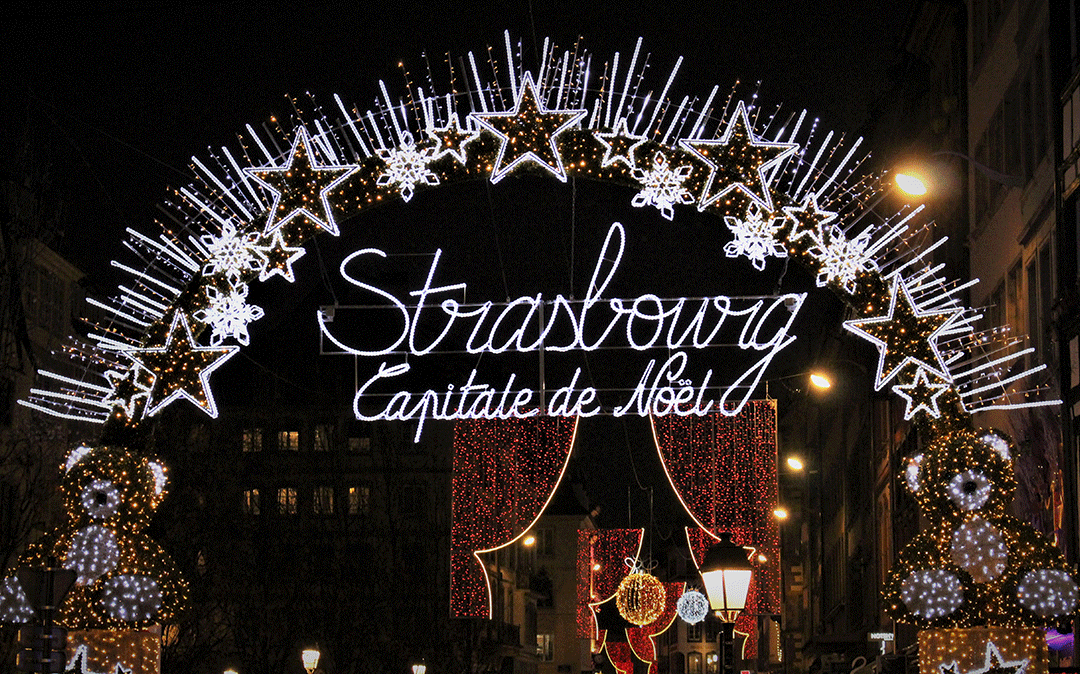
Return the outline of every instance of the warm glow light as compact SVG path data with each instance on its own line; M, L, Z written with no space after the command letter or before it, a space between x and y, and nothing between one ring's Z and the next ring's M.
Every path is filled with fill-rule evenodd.
M223 674L238 674L237 670L233 669L229 668L231 669L226 669Z
M789 456L786 460L788 467L796 471L800 471L804 468L804 464L800 458L796 456Z
M709 549L699 568L711 608L723 621L734 623L739 613L746 605L747 595L752 574L752 568L746 557L747 549L732 543L730 533L719 533L720 542Z
M768 561L768 557L764 554L758 554L757 559L758 563L765 563Z
M600 571L602 566L598 563L594 563L592 567L593 572L594 571Z
M777 507L773 512L774 516L778 519L786 519L788 516L788 512L783 508Z
M928 190L926 184L919 178L913 175L902 173L897 173L895 177L895 181L898 187L907 194L914 196L921 196L926 194Z
M317 667L320 656L320 651L316 649L305 649L302 653L302 659L304 668L309 674L313 674L313 673Z
M418 664L415 664L411 667L413 674L426 674L426 665L422 663Z
M817 372L810 373L810 382L816 387L820 389L827 389L831 387L831 380L827 375Z
M536 541L535 536L529 535L524 538L522 542L524 546L529 547L534 545Z

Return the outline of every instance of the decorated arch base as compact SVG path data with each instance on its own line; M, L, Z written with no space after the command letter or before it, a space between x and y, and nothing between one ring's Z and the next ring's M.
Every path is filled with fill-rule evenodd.
M339 237L353 215L381 203L422 201L425 192L456 181L484 179L495 189L527 174L565 183L588 179L618 184L631 206L657 210L668 222L694 210L715 216L713 227L698 236L724 239L723 254L749 270L795 258L857 314L843 326L876 347L875 388L892 390L904 403L906 416L928 423L937 462L955 473L936 473L959 512L946 516L950 543L938 535L912 545L899 568L897 615L937 626L985 623L1038 624L1075 607L1075 582L1055 552L1018 524L985 516L974 503L1006 473L970 452L972 412L1058 403L1025 386L1037 369L1022 369L1022 339L1001 328L979 329L982 312L959 301L970 281L949 279L931 260L937 242L918 207L880 218L875 210L884 183L861 171L860 141L822 131L806 111L789 115L718 87L691 95L675 93L680 60L665 78L650 78L640 40L631 51L603 58L578 45L564 50L545 40L538 63L526 67L519 44L506 35L503 48L427 66L419 76L405 71L406 88L393 93L382 81L374 108L348 107L339 97L325 105L314 102L259 132L249 125L238 144L193 159L194 182L178 190L166 205L167 219L153 233L131 230L127 244L139 261L112 263L131 277L111 300L100 304L110 318L68 349L86 372L78 379L42 372L54 387L34 390L24 404L51 415L102 424L137 425L182 399L216 417L212 380L218 368L246 345L264 310L248 302L250 283L296 281L294 267L312 236ZM697 288L698 300L643 295L625 299L604 294L623 254L626 223L612 223L582 300L538 295L468 306L455 295L466 283L445 283L437 273L441 251L435 251L426 283L400 298L366 281L363 271L387 256L384 250L361 247L341 265L341 275L394 311L401 331L390 341L360 345L336 332L327 314L316 316L324 338L369 365L353 403L358 419L412 419L420 436L425 420L487 421L539 417L585 417L600 413L698 417L738 414L754 394L772 359L794 339L779 307L799 313L805 294L766 298L730 298L717 288ZM418 359L451 348L473 356L593 350L611 345L642 352L664 348L670 356L650 362L628 399L604 401L602 391L570 378L560 399L515 381L487 382L468 376L418 392L395 387ZM712 347L724 326L737 332L737 346L752 355L752 367L723 382L713 371L687 379L688 362ZM984 561L989 573L973 573L972 555ZM452 326L469 337L444 342ZM435 326L447 327L434 338L417 338Z

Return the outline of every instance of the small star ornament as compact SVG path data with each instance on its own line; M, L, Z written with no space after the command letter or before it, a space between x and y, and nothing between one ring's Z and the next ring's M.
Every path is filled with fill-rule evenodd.
M923 311L917 307L905 282L897 274L893 280L888 311L882 316L845 321L844 328L872 342L878 348L879 357L875 381L875 390L881 390L886 383L910 365L925 368L927 374L932 374L947 382L952 381L936 342L938 337L961 314L960 310Z
M594 136L605 148L604 154L601 160L601 167L605 168L617 163L621 163L632 170L636 169L635 151L646 141L648 137L634 135L629 132L626 118L621 118L616 125L614 132L594 132Z
M274 194L263 233L267 236L296 218L302 218L335 236L339 234L329 195L360 167L353 165L322 164L313 157L311 150L312 142L305 128L300 127L295 138L285 166L270 166L245 169L245 173Z
M909 420L921 412L938 419L941 415L938 405L938 398L950 388L948 383L937 380L931 381L926 368L919 367L916 372L914 380L908 384L897 384L892 387L893 392L906 401L904 419Z
M518 167L526 163L531 163L547 171L562 182L566 182L567 176L557 144L559 135L577 124L588 112L582 109L549 110L539 98L531 73L526 73L520 84L513 111L498 113L471 113L469 117L482 127L497 136L500 141L500 146L491 174L491 183L497 183Z
M269 236L264 236L262 240L263 245L255 245L252 249L259 258L261 263L259 267L259 281L263 282L275 275L279 275L290 283L296 282L292 265L305 255L305 249L301 247L293 247L286 244L280 227Z
M940 664L938 668L940 674L1024 674L1029 663L1030 659L1022 659L1010 661L1006 661L998 648L993 642L987 641L983 667L961 673L957 661L950 664Z
M740 191L765 210L771 211L773 207L766 172L797 151L799 145L791 143L776 143L764 141L754 135L744 103L740 101L729 119L724 132L719 138L706 140L700 139L681 139L678 144L700 160L708 167L709 175L699 199L698 207L701 211L732 191Z
M435 142L433 160L437 160L449 155L464 166L467 161L467 153L466 146L474 140L479 137L479 130L462 129L457 112L450 116L450 120L443 128L428 128L427 133L430 139Z
M213 418L217 418L218 413L209 382L209 375L239 351L239 346L201 347L193 339L187 316L179 309L174 314L163 343L159 346L126 349L122 352L135 363L154 374L154 381L147 397L145 416L152 416L172 402L181 398L187 399Z

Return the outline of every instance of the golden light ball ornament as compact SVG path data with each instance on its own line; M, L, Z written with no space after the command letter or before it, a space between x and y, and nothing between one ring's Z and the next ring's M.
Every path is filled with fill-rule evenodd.
M616 592L616 605L620 615L630 623L640 626L652 623L662 614L666 605L666 590L661 582L634 562L631 573L622 580Z

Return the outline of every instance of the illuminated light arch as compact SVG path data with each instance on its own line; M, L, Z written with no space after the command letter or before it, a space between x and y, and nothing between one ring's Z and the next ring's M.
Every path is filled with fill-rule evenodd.
M972 282L948 280L927 258L944 240L919 248L930 228L919 206L882 218L872 209L885 183L859 170L866 157L856 157L862 141L820 132L806 112L785 118L714 87L707 96L668 97L682 60L674 66L655 98L647 84L639 39L628 68L620 70L619 53L606 63L583 48L564 53L545 40L537 68L528 71L506 32L504 61L490 50L491 68L480 69L472 52L464 69L451 68L451 87L440 93L433 77L396 97L380 82L381 96L373 109L348 108L338 95L329 115L317 102L294 118L294 128L258 132L249 124L238 148L223 147L205 160L191 159L196 180L177 191L167 209L171 223L150 234L129 228L127 245L143 261L141 266L112 262L129 277L110 301L94 303L107 312L107 320L65 348L83 370L79 378L41 371L54 388L34 388L22 404L47 414L89 422L135 425L182 397L215 417L209 374L214 368L243 345L249 324L261 314L246 302L248 285L278 275L290 282L304 242L317 234L336 236L349 218L376 204L398 200L411 203L429 189L469 179L487 179L493 186L525 171L564 182L582 177L630 187L632 207L655 207L667 220L689 205L718 217L732 237L723 254L761 269L770 258L794 258L853 307L857 316L844 327L878 347L877 387L888 385L907 402L908 415L934 419L938 433L965 426L972 412L1061 403L1040 398L1042 389L1017 390L1039 367L1025 369L1017 362L1027 355L1005 329L977 330L981 310L963 306L958 297ZM214 347L193 346L204 331L212 330ZM537 415L534 402L508 417ZM894 341L891 326L903 327L908 341ZM388 418L406 418L406 398Z

